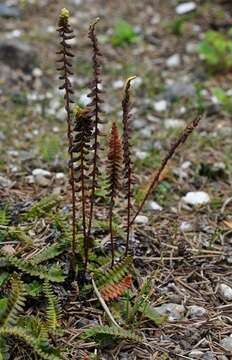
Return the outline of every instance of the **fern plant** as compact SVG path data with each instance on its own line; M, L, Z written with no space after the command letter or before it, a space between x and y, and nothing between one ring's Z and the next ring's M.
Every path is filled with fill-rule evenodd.
M60 78L63 82L61 89L65 91L65 107L67 114L67 130L69 142L70 166L70 181L72 188L72 254L75 259L77 221L76 216L76 210L77 200L80 200L81 206L82 227L84 247L84 268L87 268L89 248L89 240L94 219L94 206L96 198L96 192L98 184L99 170L100 131L99 126L102 122L101 115L102 111L101 106L103 102L102 93L100 86L101 58L102 54L99 48L96 33L96 25L99 19L90 25L88 36L91 41L93 52L92 60L93 66L93 79L89 96L92 100L88 107L84 109L78 109L74 118L71 110L71 106L73 91L69 76L72 75L70 58L72 58L71 45L68 44L68 40L73 37L73 32L69 23L69 11L63 8L59 20L59 26L58 30L61 41L61 47L59 51L61 67L58 69L62 74ZM114 243L112 223L113 223L113 210L116 198L120 189L121 177L122 169L124 174L123 191L127 201L127 216L125 254L127 256L129 249L130 228L138 215L142 210L146 201L151 193L159 184L161 175L167 165L179 146L183 144L199 122L201 117L197 116L193 121L179 136L170 149L151 181L137 209L131 217L133 198L132 185L133 181L130 136L131 138L130 120L131 114L130 85L134 77L130 77L126 82L122 101L123 117L122 121L123 125L123 155L120 137L115 121L113 124L109 139L108 168L108 181L109 189L108 194L109 204L109 229L111 245L112 267L114 264Z
M46 314L47 312L47 329L50 330L56 330L56 329L59 325L59 321L61 317L61 309L57 297L54 293L51 285L48 281L44 281L44 292L46 296L48 304Z

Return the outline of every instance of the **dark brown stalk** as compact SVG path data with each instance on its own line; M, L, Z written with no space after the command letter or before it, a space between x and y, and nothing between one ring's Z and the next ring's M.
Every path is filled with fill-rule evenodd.
M142 209L146 201L153 190L158 186L160 178L161 175L167 165L169 161L174 155L175 154L178 147L184 144L187 139L193 131L198 125L203 116L199 115L189 124L186 127L171 147L169 151L161 163L161 165L155 175L142 201L137 210L130 223L130 227L134 222L136 217L138 216Z
M112 226L113 216L113 210L115 202L116 197L121 187L122 163L122 146L118 130L115 122L113 122L109 144L108 163L108 184L110 204L109 207L109 225L111 245L112 263L112 267L114 264L114 247L113 230Z
M131 117L130 112L131 107L130 96L130 88L131 82L135 77L135 76L127 79L124 89L124 93L122 102L123 116L123 156L124 170L125 186L127 205L127 227L126 232L127 236L126 240L125 255L126 257L128 254L129 247L130 231L130 221L131 211L132 189L132 164L131 157L130 134L130 126L129 122Z
M88 36L91 41L93 52L92 60L93 68L93 79L91 85L91 92L88 96L93 99L92 100L89 106L93 109L93 121L94 125L93 134L93 161L92 179L90 199L90 208L88 228L88 232L87 237L89 238L91 232L93 216L94 207L95 199L95 193L97 186L97 179L99 172L99 153L100 145L98 140L100 133L99 128L99 124L103 123L99 115L103 112L100 105L104 102L101 98L102 89L100 89L101 79L100 80L101 64L100 57L102 56L101 52L99 48L98 42L95 30L96 25L100 18L97 18L95 22L90 25ZM88 261L88 251L87 256L86 261ZM87 262L84 266L87 267Z
M89 160L89 156L91 148L90 144L92 136L92 112L90 108L81 109L77 106L76 112L74 130L73 145L71 151L73 155L74 172L80 175L74 177L76 185L76 192L80 192L81 203L83 236L84 250L84 264L88 256L88 243L87 232L86 219L87 201L89 198L89 187L88 183L89 175L88 171L90 166Z
M62 9L59 19L57 32L58 31L60 39L60 48L57 54L61 56L58 61L61 64L57 70L62 74L58 78L64 82L58 89L64 90L65 108L67 116L67 135L69 147L69 154L70 158L69 167L69 181L71 186L72 200L72 242L71 246L72 250L72 259L74 269L75 267L75 253L76 231L76 204L75 183L74 178L73 155L71 149L73 144L72 131L72 116L71 103L73 103L71 96L73 93L72 85L69 76L74 74L71 70L72 65L70 59L74 56L71 50L71 45L68 44L67 41L74 38L73 31L69 23L69 13L67 9Z

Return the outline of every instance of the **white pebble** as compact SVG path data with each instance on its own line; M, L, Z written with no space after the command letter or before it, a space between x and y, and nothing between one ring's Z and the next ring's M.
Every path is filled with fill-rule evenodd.
M175 54L171 56L166 60L166 65L171 68L174 67L178 67L180 66L181 58L180 60L180 56L179 54Z
M161 100L154 103L154 109L158 112L162 112L168 109L167 108L168 105L166 100Z
M188 192L182 199L185 203L194 206L198 206L207 204L210 202L210 198L208 194L205 192L201 191L198 191L194 192Z
M135 223L140 224L148 224L149 219L147 219L149 218L143 215L138 215L135 219Z
M157 202L153 201L149 201L147 207L149 210L158 211L162 211L163 209Z
M175 119L169 118L171 119L167 119L164 121L164 125L166 129L170 129L181 128L185 127L185 123L184 120L179 119Z
M48 171L43 169L37 168L33 170L32 173L33 176L37 176L39 175L47 177L51 177L51 173Z
M178 15L182 15L192 11L196 9L196 7L197 7L195 2L187 2L185 3L179 4L176 8L176 12Z

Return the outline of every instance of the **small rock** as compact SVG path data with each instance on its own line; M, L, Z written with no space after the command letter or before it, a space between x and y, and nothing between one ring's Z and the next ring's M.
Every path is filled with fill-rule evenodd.
M197 7L195 2L187 2L185 3L179 4L176 8L176 12L178 15L182 15L192 11L196 9L196 7Z
M123 88L124 84L124 81L119 79L120 80L115 80L112 85L114 89L119 89Z
M185 127L185 125L186 125L184 120L178 119L173 119L172 118L164 120L164 125L166 129L170 129L181 128Z
M168 109L167 108L168 105L166 100L161 100L159 101L158 101L154 103L154 107L155 111L160 112L162 112Z
M179 67L181 62L180 56L179 54L175 54L171 56L166 60L166 65L171 68L175 67Z
M14 69L18 69L17 68L21 69L26 72L31 72L34 66L37 62L37 55L35 49L26 42L19 40L14 39L16 40L11 39L13 40L4 40L0 41L0 62L2 62Z
M189 232L193 231L193 227L192 224L185 221L183 221L180 225L180 226L179 228L181 232Z
M86 106L89 105L90 101L91 101L89 97L88 98L88 94L84 93L82 94L81 94L80 98L80 102L82 106Z
M204 354L202 351L196 350L191 351L188 355L190 358L197 359L202 359L202 358Z
M164 304L158 307L155 307L154 310L155 310L161 315L168 315L169 322L170 321L175 321L180 320L184 317L185 309L183 305L181 305L173 303L166 303L168 304Z
M26 176L25 181L28 183L26 184L30 184L30 185L35 183L35 181L34 176L30 175L28 176Z
M208 352L205 352L203 356L203 360L217 360L217 357L214 355L215 354L210 351L206 351Z
M143 215L138 215L135 219L135 223L140 224L148 224L149 220L148 217L147 217Z
M6 137L2 131L0 131L0 141L4 141L6 138Z
M65 181L65 174L61 172L59 172L55 174L55 180L60 183L64 183Z
M32 72L32 75L36 77L41 77L43 74L42 70L39 68L34 68Z
M12 5L12 7L5 4L0 4L0 17L4 17L8 18L10 17L15 18L19 18L20 16L20 12L18 8L17 7L13 7Z
M228 336L221 340L221 346L223 346L225 350L231 352L232 350L232 335L231 335L229 336Z
M188 42L186 46L186 52L190 54L196 53L197 51L197 43L189 42Z
M144 151L139 150L135 152L137 153L135 154L138 159L143 160L148 156L148 153Z
M155 211L162 211L163 209L157 202L153 201L149 201L147 207L147 209Z
M12 187L13 183L11 180L4 176L1 176L0 174L0 187L5 188L7 188Z
M193 305L188 307L188 313L189 317L194 318L201 317L207 314L207 310L205 308L195 305Z
M195 92L196 92L195 88L192 82L191 83L189 79L181 79L183 80L179 80L173 83L168 85L166 89L165 96L169 101L173 101L180 97L184 97L184 98L188 97L192 97L195 96Z
M200 191L197 191L193 192L188 192L182 199L186 204L194 206L198 206L207 204L210 202L210 198L208 194L206 192Z
M48 171L41 169L34 169L32 173L33 176L36 184L43 187L47 187L47 186L51 185L51 173Z
M219 293L223 299L223 300L228 301L232 301L232 288L229 286L225 284L220 284L218 288L218 291Z

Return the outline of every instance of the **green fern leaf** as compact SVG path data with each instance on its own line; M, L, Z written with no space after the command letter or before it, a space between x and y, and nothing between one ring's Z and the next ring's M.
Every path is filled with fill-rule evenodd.
M168 317L167 316L163 316L158 313L147 301L143 303L139 306L139 307L138 311L142 313L143 315L151 320L158 326L162 324L166 321Z
M11 279L11 285L12 289L8 304L7 312L3 321L3 325L6 326L12 326L16 324L18 316L23 310L25 303L26 299L25 297L26 293L24 284L16 273L14 273Z
M11 221L11 217L8 209L6 208L2 208L4 209L0 209L0 224L1 226L5 226L9 225L10 221Z
M39 341L35 338L27 333L24 329L16 326L12 326L14 327L1 327L0 330L0 336L11 336L19 338L25 342L26 344L32 348L34 352L44 360L61 360L61 357L51 352L55 350L51 347L49 347L48 351L44 350L40 345Z
M92 337L106 336L110 336L116 338L120 338L130 340L137 342L143 342L143 338L140 336L136 334L131 331L120 328L115 326L99 325L88 329L83 333L81 335L82 338L85 339Z
M46 314L47 312L47 325L49 330L54 330L58 327L59 323L59 319L61 318L61 310L60 305L56 296L53 291L51 284L47 281L45 281L43 289L46 296L48 302L47 309Z
M62 253L67 249L68 241L66 240L64 240L59 242L48 246L42 250L39 254L35 255L31 261L34 265L36 265L46 261L54 258L58 256Z
M29 220L34 220L34 219L43 217L47 216L49 212L51 212L52 209L59 204L59 199L57 195L53 195L46 197L37 202L32 205L30 209L26 211L26 212L23 216L24 219Z
M9 262L12 265L23 272L30 274L31 276L35 276L40 278L41 279L45 279L49 281L56 282L63 282L65 278L65 277L62 270L59 266L55 265L54 265L49 268L46 266L40 265L36 265L36 266L31 262L27 260L18 258L15 256L9 256L9 255L5 257Z

